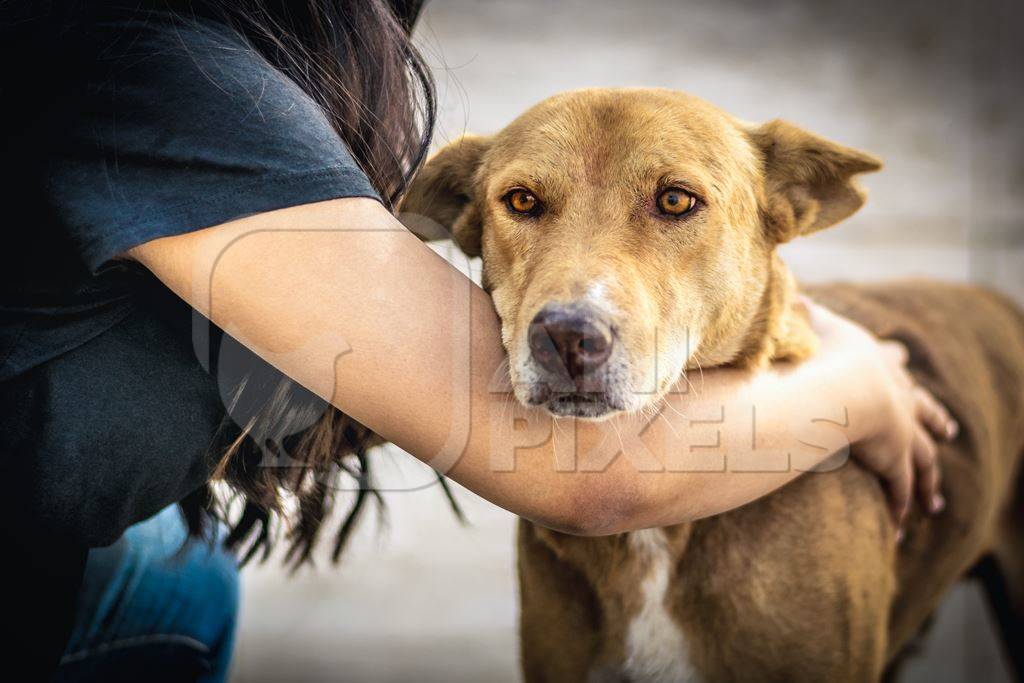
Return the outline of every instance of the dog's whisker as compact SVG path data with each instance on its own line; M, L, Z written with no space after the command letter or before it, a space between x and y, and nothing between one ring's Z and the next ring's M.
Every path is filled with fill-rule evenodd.
M620 447L620 451L624 456L626 455L625 450L624 442L622 438L621 433L615 421L613 421L609 424L611 424L619 441Z
M662 400L658 406L652 408L654 419L661 419L673 433L676 438L679 438L679 433L673 425L671 420L666 419L660 406L665 406L672 410L678 415L686 419L683 414L672 406L667 400Z
M688 371L684 369L682 373L682 377L686 383L688 388L692 392L695 397L699 397L701 392L698 390L690 380ZM701 386L703 389L703 373L701 369ZM698 362L698 368L699 366L699 360Z
M672 405L670 401L664 399L661 403L667 408L672 411L678 416L684 420L689 420L688 416L683 412L676 407ZM671 421L666 419L665 422L671 426ZM659 411L658 415L663 415L663 411Z

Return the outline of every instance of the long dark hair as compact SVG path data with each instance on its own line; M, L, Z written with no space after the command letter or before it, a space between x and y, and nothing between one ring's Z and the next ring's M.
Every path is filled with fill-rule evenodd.
M385 202L393 209L427 152L435 116L434 86L429 71L408 37L421 4L420 0L341 0L211 0L200 7L239 32L251 45L317 102ZM298 503L288 533L290 547L285 561L297 566L308 560L343 479L354 493L349 511L335 537L333 557L337 560L368 498L378 496L371 485L368 449L382 442L373 432L266 366L240 384L228 407L237 424L221 449L214 474L244 496L245 505L226 542L232 546L244 546L243 562L261 550L265 559L271 548L270 522L274 512L281 512L285 492L297 495ZM182 506L191 528L201 527L200 508L211 508L214 499L208 489L192 495ZM451 503L455 504L442 478L440 482Z
M262 0L211 0L209 6L230 26L242 34L269 62L286 74L320 106L382 198L393 206L427 153L435 117L434 87L430 73L408 36L422 3L418 0Z

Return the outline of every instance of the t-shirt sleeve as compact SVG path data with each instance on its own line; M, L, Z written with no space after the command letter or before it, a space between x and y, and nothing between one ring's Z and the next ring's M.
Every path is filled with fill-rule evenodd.
M376 192L320 108L298 86L226 26L215 22L153 13L97 23L88 35L79 39L80 49L92 52L86 76L37 121L47 138L46 198L86 267L93 272L128 249L152 239L197 230L251 214L334 198L360 196L377 198Z

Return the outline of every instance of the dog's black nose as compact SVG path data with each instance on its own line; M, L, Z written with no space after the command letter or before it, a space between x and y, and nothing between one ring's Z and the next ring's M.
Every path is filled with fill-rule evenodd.
M613 336L608 328L593 316L581 311L549 307L541 310L533 320L530 326L528 340L532 355L537 362L548 371L562 375L568 373L570 378L575 379L592 372L603 365L609 358L613 344Z

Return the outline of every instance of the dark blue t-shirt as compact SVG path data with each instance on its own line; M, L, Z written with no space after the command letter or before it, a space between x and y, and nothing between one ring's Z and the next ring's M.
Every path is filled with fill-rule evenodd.
M129 248L153 239L202 229L249 214L340 197L377 195L315 103L224 24L145 7L123 8L84 3L58 10L62 3L44 3L45 13L23 2L3 10L22 15L4 26L0 41L5 75L0 92L4 162L11 176L3 187L6 218L0 277L0 475L17 490L0 498L0 520L17 514L19 522L93 546L112 542L125 528L184 496L206 481L224 420L223 388L209 375L208 347L193 345L193 312L143 269L117 258Z

